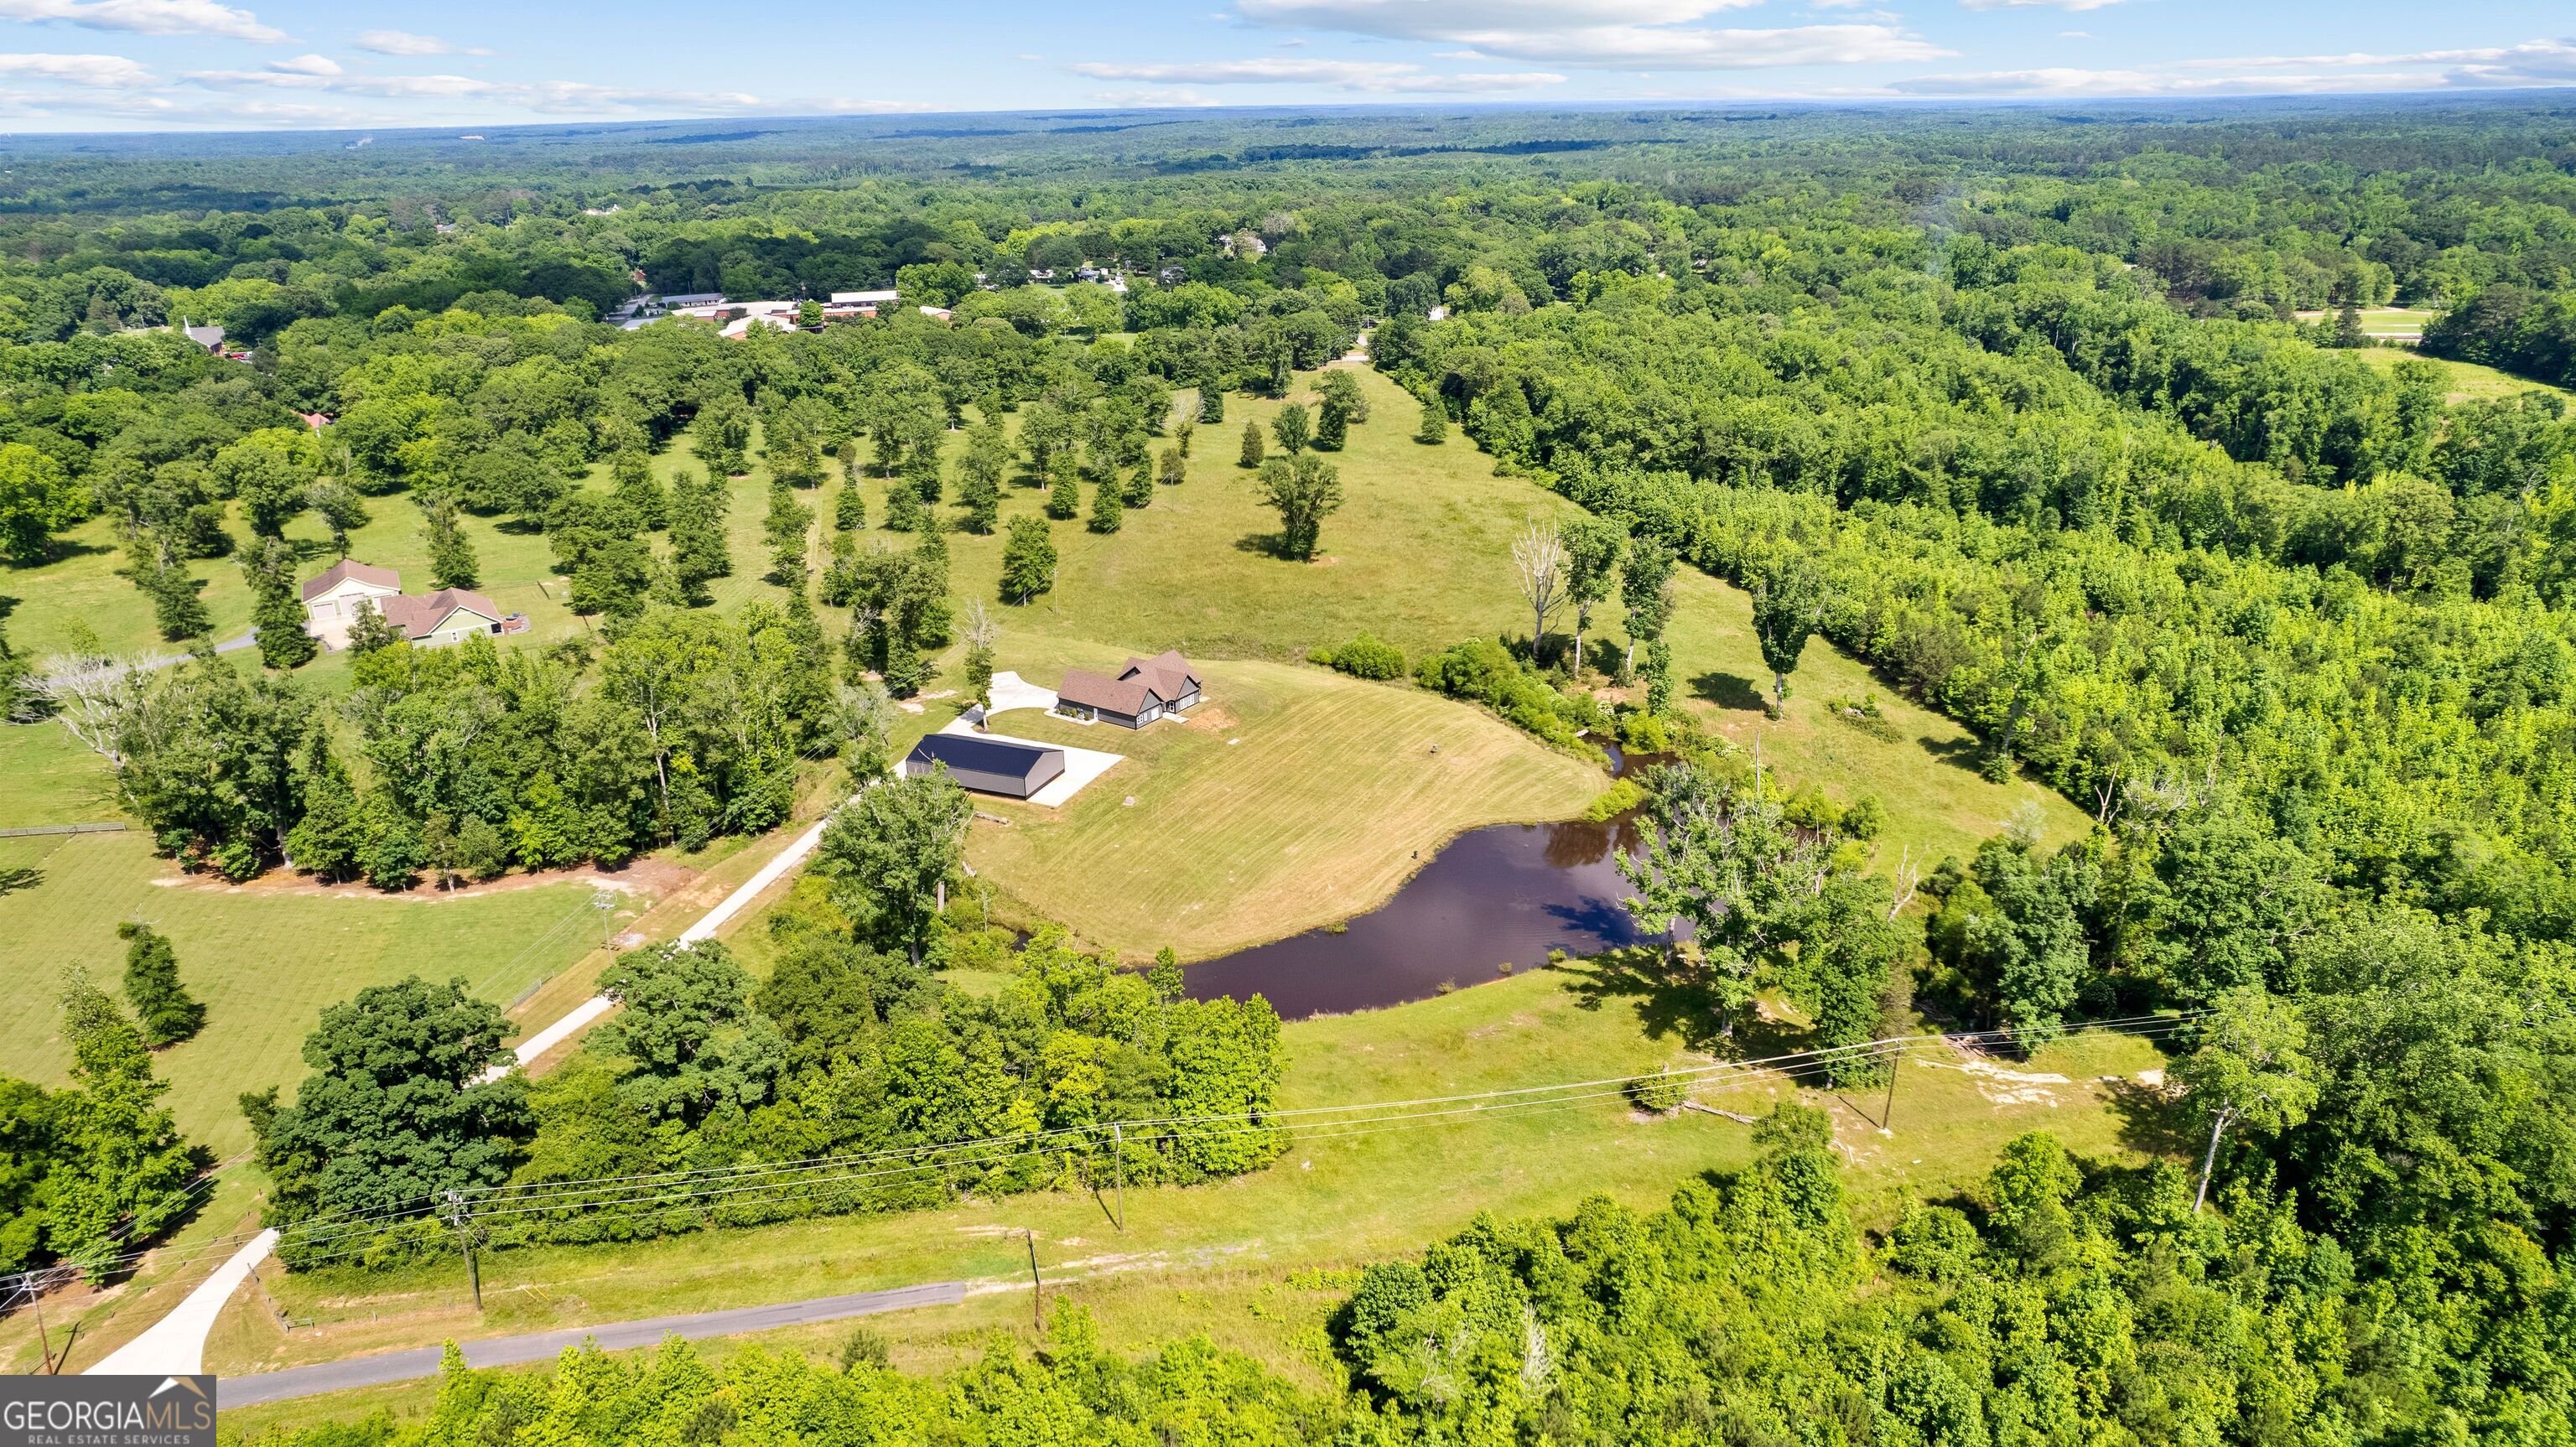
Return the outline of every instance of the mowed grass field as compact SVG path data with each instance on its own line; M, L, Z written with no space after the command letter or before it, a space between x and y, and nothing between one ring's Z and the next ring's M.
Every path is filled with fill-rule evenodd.
M595 947L601 938L590 885L568 883L476 892L451 899L426 890L397 899L354 888L324 892L186 879L150 856L147 836L129 833L0 840L0 880L17 880L0 904L0 1073L53 1085L65 1083L68 1060L56 1003L60 970L75 964L120 999L124 944L114 935L117 922L140 918L173 938L187 986L207 1005L207 1025L196 1039L158 1053L155 1070L173 1085L168 1099L185 1134L225 1159L251 1144L235 1102L239 1093L302 1078L300 1049L323 1009L364 987L418 974L437 981L462 976L479 996L503 1004Z
M1750 1158L1749 1128L1705 1113L1644 1117L1608 1089L1581 1100L1433 1122L1383 1118L1339 1132L1311 1131L1264 1171L1201 1188L1130 1188L1124 1233L1110 1220L1108 1191L1043 1193L898 1216L831 1219L596 1249L551 1248L486 1256L483 1317L471 1311L461 1266L447 1261L386 1276L264 1274L264 1291L238 1297L218 1329L208 1367L229 1374L481 1335L497 1335L944 1280L970 1282L967 1305L871 1318L905 1368L925 1369L976 1358L995 1329L1029 1340L1026 1249L1016 1232L1034 1230L1049 1301L1091 1306L1107 1343L1124 1351L1199 1332L1310 1385L1322 1379L1310 1343L1357 1266L1416 1252L1487 1210L1506 1218L1564 1213L1596 1191L1649 1210L1694 1173L1734 1168ZM1416 1100L1547 1083L1592 1081L1701 1062L1647 1028L1636 1001L1577 968L1524 975L1395 1009L1289 1023L1284 1107ZM2027 1081L1970 1072L1971 1062L1928 1040L1900 1083L1892 1134L1879 1134L1880 1095L1803 1094L1832 1113L1858 1216L1884 1226L1906 1196L1971 1188L2011 1137L2044 1127L2084 1155L2134 1158L2143 1139L2134 1077L2163 1063L2154 1047L2134 1038L2079 1036L2008 1067ZM435 1387L423 1382L224 1414L228 1440L278 1424L423 1408ZM1705 1102L1752 1115L1798 1087L1775 1076L1702 1089ZM715 1355L755 1342L833 1352L852 1327L844 1322L704 1344ZM313 1327L279 1330L270 1303Z
M186 646L161 639L149 602L132 581L116 573L128 561L111 519L100 516L59 537L55 559L36 567L0 567L0 598L15 600L5 620L12 648L33 658L62 650L83 627L109 652L121 657L178 656ZM467 516L461 523L478 556L481 590L505 611L525 612L532 624L522 640L541 643L584 632L587 625L565 605L566 587L554 574L552 548L542 533L508 519ZM427 592L432 576L418 510L408 493L366 498L372 521L352 535L351 558L398 571L407 591ZM732 605L757 592L784 596L759 578L766 565L762 531L770 480L764 466L730 480L727 525L736 573L709 586L718 605ZM212 619L211 636L218 641L240 637L249 627L252 600L236 559L226 557L192 562L189 570L206 583L201 593ZM316 576L338 559L319 520L308 513L288 522L283 535L299 552L299 576ZM704 472L684 442L655 456L656 473L666 482L682 466ZM334 671L327 655L297 674L330 683ZM604 463L583 484L603 491L610 486ZM236 539L247 535L237 515L231 520Z
M2422 356L2411 347L2384 346L2362 349L2354 353L2366 364L2382 370L2392 369L2403 360L2423 360L2442 370L2447 378L2447 400L2455 404L2467 401L2504 399L2534 390L2565 398L2571 395L2564 389L2482 365L2445 358Z
M997 716L995 732L1125 755L1122 761L1060 808L981 799L978 808L1011 822L975 821L968 856L985 877L1043 918L1067 921L1092 945L1138 961L1167 944L1187 960L1207 957L1360 914L1384 900L1450 836L1483 824L1571 817L1610 783L1603 769L1540 745L1490 714L1420 690L1364 682L1311 666L1240 660L1202 665L1207 701L1190 719L1136 730L1080 725L1026 709ZM1103 655L1087 662L1104 669L1121 660Z

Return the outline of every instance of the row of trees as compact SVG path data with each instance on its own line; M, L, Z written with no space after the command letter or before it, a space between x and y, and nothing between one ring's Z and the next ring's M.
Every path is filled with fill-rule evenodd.
M773 920L776 965L757 983L720 943L651 946L622 955L600 984L623 1007L563 1069L532 1085L513 1071L504 1016L462 988L415 979L369 990L327 1012L304 1052L313 1072L287 1104L273 1091L243 1099L275 1186L269 1220L288 1231L285 1258L296 1265L388 1260L450 1244L435 1203L447 1189L472 1193L494 1243L599 1242L848 1211L900 1209L976 1193L1034 1189L1122 1169L1129 1180L1188 1182L1250 1170L1277 1154L1282 1137L1259 1120L1274 1101L1283 1065L1277 1018L1262 1001L1182 999L1177 967L1128 973L1069 947L1060 928L1044 930L1015 954L943 908L960 871L968 797L942 773L874 782L833 817L807 877ZM675 1195L633 1183L669 1172L724 1172L856 1156L889 1156L911 1168L824 1174L777 1189ZM990 998L954 990L933 972L954 960L1008 968L1009 983ZM1182 1120L1137 1133L1113 1163L1112 1122ZM293 1228L326 1220L356 1221L362 1230Z

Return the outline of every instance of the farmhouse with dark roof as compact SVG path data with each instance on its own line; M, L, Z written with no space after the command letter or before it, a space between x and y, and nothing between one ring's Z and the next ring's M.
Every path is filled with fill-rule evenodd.
M1082 670L1068 670L1057 692L1058 711L1074 718L1107 722L1135 730L1164 716L1183 714L1202 699L1201 679L1178 651L1167 651L1151 659L1129 658L1114 678Z

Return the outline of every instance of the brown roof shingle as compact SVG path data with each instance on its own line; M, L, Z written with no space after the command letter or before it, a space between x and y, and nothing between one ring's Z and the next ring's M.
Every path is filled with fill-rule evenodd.
M327 571L302 585L301 596L307 602L323 595L342 582L352 578L365 583L400 592L399 574L395 570L377 567L345 558Z
M502 621L502 614L495 604L485 596L466 590L449 588L427 595L404 595L382 600L379 605L384 617L403 630L408 639L426 638L460 608L477 614L494 623Z
M1068 669L1057 692L1060 703L1134 716L1145 707L1149 690L1141 681L1111 678L1084 670Z

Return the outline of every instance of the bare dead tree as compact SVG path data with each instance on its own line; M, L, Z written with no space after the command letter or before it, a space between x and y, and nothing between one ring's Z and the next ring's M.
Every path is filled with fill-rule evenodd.
M1900 860L1893 874L1893 898L1888 917L1891 921L1897 918L1914 897L1919 886L1920 868L1912 861L1910 844L1901 849Z
M1560 608L1566 597L1567 554L1555 519L1532 514L1511 547L1516 579L1522 598L1533 608L1532 661L1541 656L1548 618Z
M143 672L105 653L81 652L44 658L29 687L80 745L103 758L113 768L123 764L117 738L124 721L143 695Z
M970 599L965 609L964 636L971 647L990 650L998 640L1001 630L999 620L994 618L980 599Z

